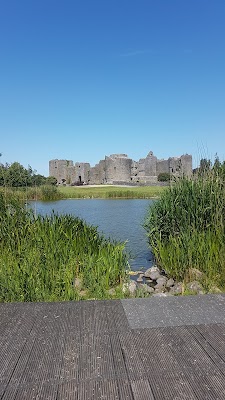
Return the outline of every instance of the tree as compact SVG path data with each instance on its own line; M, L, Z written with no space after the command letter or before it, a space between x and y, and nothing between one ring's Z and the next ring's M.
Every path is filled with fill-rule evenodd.
M160 173L158 176L158 181L161 182L169 182L170 180L170 174L166 172L164 173Z
M32 184L32 186L40 186L45 184L46 182L47 177L46 179L46 177L40 174L35 174L33 175L32 176L32 180L31 178Z
M48 185L56 186L57 184L57 179L55 177L51 176L48 177L44 179L46 179L45 183Z
M5 184L8 186L17 187L30 186L31 184L31 178L29 173L20 163L16 162L15 162L8 166L9 167L5 169Z
M214 163L213 166L213 170L218 173L220 173L221 167L221 163L217 154L216 152Z
M199 174L200 173L202 175L210 171L211 167L211 161L208 159L204 158L200 160Z

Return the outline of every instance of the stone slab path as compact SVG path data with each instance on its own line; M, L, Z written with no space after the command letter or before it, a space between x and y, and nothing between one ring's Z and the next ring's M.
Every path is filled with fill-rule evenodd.
M178 296L174 297L99 301L66 302L58 303L22 303L0 304L0 400L93 400L97 399L114 400L118 399L137 400L172 400L193 399L208 400L225 399L225 295L202 295L200 296Z

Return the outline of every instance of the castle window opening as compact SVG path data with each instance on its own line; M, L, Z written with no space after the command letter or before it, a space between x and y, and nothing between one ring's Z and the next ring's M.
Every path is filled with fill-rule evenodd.
M79 181L81 184L81 176L79 174Z

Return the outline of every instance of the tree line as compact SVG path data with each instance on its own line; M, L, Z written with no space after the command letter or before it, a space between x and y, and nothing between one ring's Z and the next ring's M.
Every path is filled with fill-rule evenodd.
M0 163L0 186L21 187L29 186L30 187L35 186L50 185L55 186L57 183L57 178L50 176L51 177L46 177L38 173L29 166L26 168L18 162L14 162L11 164L6 163L4 164Z
M225 161L220 162L218 155L216 154L213 163L210 159L204 158L203 157L200 161L200 164L198 168L193 169L193 173L201 176L206 174L210 172L211 171L215 172L221 176L225 178Z

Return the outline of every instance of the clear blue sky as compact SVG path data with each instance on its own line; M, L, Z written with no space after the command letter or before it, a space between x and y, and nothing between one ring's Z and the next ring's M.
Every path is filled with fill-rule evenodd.
M194 165L203 157L214 158L216 151L221 159L225 159L225 0L220 0L0 0L0 149L2 162L18 161L25 166L29 164L41 174L48 175L48 161L55 158L89 162L93 165L110 153L125 153L135 160L146 156L151 149L158 158L178 156L184 153L193 154Z

